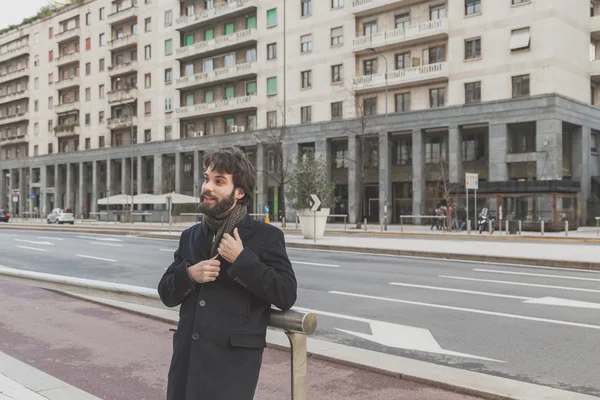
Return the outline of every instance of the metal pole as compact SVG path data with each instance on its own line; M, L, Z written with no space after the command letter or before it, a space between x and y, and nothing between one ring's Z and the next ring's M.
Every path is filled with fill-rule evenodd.
M365 233L367 230L367 218L364 218Z
M518 222L519 226L518 227L519 231L519 235L521 235L522 229L522 222L520 219Z
M477 224L477 204L477 189L475 189L474 192L474 219L476 224L476 228L478 229Z
M544 236L545 221L543 219L541 222L541 236Z
M386 57L382 55L385 61L386 68L385 77L385 128L386 142L387 144L388 126L388 62ZM388 202L387 194L388 190L388 175L384 173L385 177L384 188L385 192L384 201L385 201L384 208L384 228L386 232L388 229L388 220L387 216ZM389 146L383 151L386 151L386 161L389 155L388 150ZM384 166L387 172L387 165Z
M510 221L506 220L506 235L510 234L509 233L509 222Z
M285 333L289 340L291 353L291 396L292 400L307 400L307 336L304 334L286 331Z
M568 237L569 228L569 224L568 220L566 221L565 222L565 236Z
M314 243L316 243L316 235L317 231L316 222L316 210L314 213L314 225L313 230L314 228L313 232L314 236Z
M469 191L470 190L466 189L466 205L467 223L467 234L469 234L470 236L471 228L469 218Z

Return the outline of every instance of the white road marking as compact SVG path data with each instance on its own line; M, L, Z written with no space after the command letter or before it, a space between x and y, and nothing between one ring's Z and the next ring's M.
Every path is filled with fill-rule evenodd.
M170 252L174 252L178 249L159 249L159 251Z
M399 303L420 306L443 309L457 311L508 318L539 322L583 328L600 330L600 325L594 325L558 320L525 316L521 315L496 312L476 309L472 309L452 306L403 300L374 296L357 294L337 291L330 291L328 293L356 297L377 300Z
M19 248L31 250L46 252L48 250L44 249L36 248L32 247L24 246L16 246Z
M559 275L541 274L520 272L506 271L495 270L483 269L473 269L473 271L480 272L496 273L501 274L516 275L525 276L540 277L558 279L579 280L583 281L587 281L600 282L600 279L591 278L577 277Z
M339 331L390 347L453 356L469 358L488 361L503 362L498 360L452 351L442 349L429 330L415 327L374 320L334 313L304 308L293 307L297 310L307 312L311 312L321 315L361 322L369 324L372 334L367 334L336 328Z
M110 259L98 257L83 255L77 254L76 256L84 258L86 258L98 260L112 262L116 262L117 260Z
M600 303L595 303L580 301L565 299L549 297L543 297L545 298L533 299L525 301L525 303L545 305L558 306L579 308L596 309L600 309Z
M341 265L325 264L309 262L295 261L291 260L289 261L293 264L297 264L308 265L325 267L334 268L339 268L340 266Z
M34 244L43 245L53 245L55 244L47 241L39 242L41 241L34 241L22 239L14 239L14 241L19 242Z
M61 241L65 239L61 238L47 237L46 237L41 236L37 238L40 238L38 239L54 240Z
M123 247L123 245L119 244L106 243L96 242L90 242L91 244L100 245L108 246L119 247Z
M104 241L121 242L122 240L115 238L109 238L97 236L77 236L77 238L94 240L97 241Z
M395 282L391 282L390 285L410 287L418 288L435 290L453 292L469 294L481 295L493 297L507 298L511 299L522 300L531 300L532 298L528 297L516 296L512 295L492 293L486 292L466 290L457 289L440 287L411 284Z
M439 275L440 278L453 279L471 281L503 284L519 286L536 287L552 289L561 290L566 290L575 291L596 293L600 293L600 290L581 288L568 287L548 285L538 284L534 284L518 282L506 281L492 280L473 278L460 277L452 276Z

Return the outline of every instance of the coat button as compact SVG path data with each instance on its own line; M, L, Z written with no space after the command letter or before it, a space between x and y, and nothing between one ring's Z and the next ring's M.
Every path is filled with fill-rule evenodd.
M198 333L194 333L192 336L192 339L196 341L197 340L199 339L200 335Z
M205 300L201 300L199 303L200 308L201 307L204 307L206 304Z

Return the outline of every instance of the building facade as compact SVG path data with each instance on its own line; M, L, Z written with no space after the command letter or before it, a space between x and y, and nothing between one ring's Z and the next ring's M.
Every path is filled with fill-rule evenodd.
M465 206L464 172L479 173L480 191L477 206L498 214L502 204L505 217L533 223L542 220L584 222L597 195L598 156L600 61L595 57L600 37L600 7L591 1L493 0L191 0L92 0L58 9L53 15L0 35L0 206L19 214L36 210L45 215L53 207L70 207L83 216L98 211L97 200L114 194L175 192L198 196L204 151L217 146L239 146L245 150L258 169L258 186L252 210L259 212L268 204L276 215L281 194L278 156L286 166L308 151L324 158L341 200L333 212L348 215L352 223L359 218L396 223L403 214L428 215L437 205L451 201ZM285 152L275 151L281 143Z

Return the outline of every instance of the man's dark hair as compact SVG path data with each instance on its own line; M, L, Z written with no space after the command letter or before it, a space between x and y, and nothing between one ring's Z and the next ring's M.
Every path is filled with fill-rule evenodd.
M256 182L256 172L254 167L244 152L237 148L231 147L232 148L214 149L209 151L204 155L203 162L205 170L210 166L216 171L223 174L231 174L233 177L233 183L235 188L241 188L245 194L243 198L238 201L238 204L245 205L251 201Z

